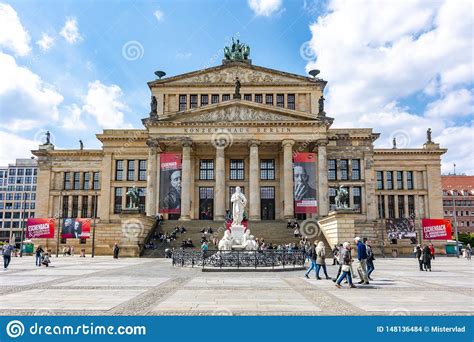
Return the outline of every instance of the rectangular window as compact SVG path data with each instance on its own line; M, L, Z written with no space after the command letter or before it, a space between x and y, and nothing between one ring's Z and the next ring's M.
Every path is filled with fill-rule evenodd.
M284 94L277 94L276 99L276 105L277 107L281 107L284 108Z
M100 181L99 176L100 178L100 173L98 172L93 172L93 189L95 190L99 190L100 188Z
M393 172L391 171L386 171L387 190L393 190Z
M252 94L244 94L244 100L247 101L252 101Z
M395 208L394 195L389 195L388 198L388 212L389 218L394 218L395 216Z
M408 213L410 217L414 217L415 215L414 195L408 195Z
M26 177L25 178L25 184L30 184L32 181L32 177L28 176Z
M88 196L82 196L82 204L81 213L81 217L84 218L88 217Z
M86 190L90 190L90 173L88 172L84 172L83 177L83 189Z
M352 162L352 171L351 176L352 180L359 180L361 179L360 174L360 160L358 159L353 159Z
M17 201L21 200L21 193L15 193L14 196L14 200Z
M287 97L287 108L289 109L293 109L294 111L295 107L295 94L288 94Z
M198 95L190 95L190 109L197 108L198 104Z
M243 180L244 178L244 160L240 159L238 160L234 159L230 159L230 180Z
M133 160L128 160L127 163L127 179L128 181L132 181L135 180L135 161Z
M78 205L78 196L74 195L76 196L72 196L72 212L71 217L76 218L78 217L79 206Z
M337 167L336 160L334 159L329 159L328 162L328 180L337 180Z
M209 96L207 94L203 94L202 96L201 94L201 106L205 106L209 104Z
M409 190L413 190L414 186L413 183L413 173L412 171L408 171L406 172L407 184L407 189Z
M265 104L269 105L273 105L273 94L266 94L265 99Z
M63 196L62 209L62 216L63 218L67 218L68 216L69 200L69 196Z
M140 211L143 212L145 211L146 201L146 188L138 188L138 192L139 200L138 206Z
M401 218L405 217L404 202L404 196L402 195L398 195L398 216Z
M64 190L70 190L71 188L71 173L69 172L64 172Z
M118 214L121 212L122 206L122 188L115 188L114 193L114 214Z
M398 171L396 172L397 182L397 188L398 190L402 190L404 188L403 183L403 171ZM401 215L400 217L402 217Z
M341 180L347 180L349 179L348 174L348 160L344 159L341 159L340 162L340 170Z
M274 180L275 178L275 163L274 159L262 159L260 162L260 179L263 180Z
M33 169L26 169L25 175L29 176L33 175Z
M124 161L122 160L116 160L115 176L115 180L118 181L122 181L123 179Z
M212 159L203 159L201 160L200 161L200 172L199 174L200 180L213 180L214 178L214 160Z
M23 177L17 177L16 182L18 184L23 184Z
M225 101L229 101L230 99L230 94L224 94L222 95L222 99L223 103Z
M330 187L328 188L329 202L330 210L334 210L336 207L335 196L336 198L336 188L332 187Z
M361 193L361 187L353 187L352 190L353 202L353 206L356 211L360 212L361 210L361 198L362 200Z
M14 168L10 169L9 170L9 175L11 176L15 176L16 174L16 169L12 169Z
M21 203L19 202L14 202L14 210L22 209L21 208Z
M260 195L261 199L274 199L275 197L275 188L273 187L261 187L260 190Z
M73 183L74 187L74 190L79 190L80 188L80 173L78 172L74 172L73 176L74 178L74 185Z
M147 179L146 169L147 167L147 160L139 160L139 176L138 180L141 181L146 181Z
M219 95L217 94L212 94L211 97L211 104L214 104L219 103Z
M17 170L17 175L19 176L23 176L24 174L24 169L21 168Z
M186 111L187 107L187 95L179 95L179 111Z
M33 171L33 175L37 175L37 169L34 169Z
M377 190L382 190L384 189L383 178L383 172L381 171L376 171L377 185Z
M263 95L261 94L255 94L255 102L258 103L263 103Z
M381 196L377 196L378 200L378 215L379 219L381 219L385 218L385 198L382 194Z

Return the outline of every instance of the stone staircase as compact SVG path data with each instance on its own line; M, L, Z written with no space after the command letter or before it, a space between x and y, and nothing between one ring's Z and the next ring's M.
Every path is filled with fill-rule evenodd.
M171 233L175 226L183 224L187 231L183 234L178 234L177 239L171 243L156 241L157 245L157 249L144 249L142 253L142 257L164 257L164 252L166 248L180 248L183 240L187 239L191 239L196 249L200 249L201 229L211 226L214 234L210 237L216 236L220 239L222 238L225 230L223 222L219 222L199 220L184 221L172 220L167 221L163 221L161 225L156 226L156 231L164 233L168 232ZM251 234L258 238L263 238L266 243L271 243L274 245L284 244L293 242L298 243L300 239L293 236L293 229L287 229L287 222L283 220L276 220L274 221L263 221L249 222L249 227ZM317 239L322 239L325 243L327 251L330 251L328 243L322 234L316 237L310 237L310 241ZM209 249L217 249L217 247L210 242Z

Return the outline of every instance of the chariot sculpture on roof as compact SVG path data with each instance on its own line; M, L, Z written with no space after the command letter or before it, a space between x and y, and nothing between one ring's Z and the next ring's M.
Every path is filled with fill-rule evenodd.
M229 48L227 45L224 49L224 55L226 60L248 60L250 55L250 47L246 44L240 43L239 39L235 40L232 37L232 44Z

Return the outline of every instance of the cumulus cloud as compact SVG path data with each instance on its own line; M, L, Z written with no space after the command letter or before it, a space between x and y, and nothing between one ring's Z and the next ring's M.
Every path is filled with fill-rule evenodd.
M28 54L31 49L29 44L30 42L30 37L27 31L23 26L15 10L9 5L0 3L0 47L5 47L11 50L16 55L23 56Z
M125 125L123 111L128 110L128 106L123 102L121 98L123 95L121 88L116 85L105 85L97 80L88 84L88 93L87 94L84 99L84 103L82 110L93 116L96 120L99 126L103 128L121 128L132 127L126 123Z
M81 117L82 111L82 110L77 104L73 104L70 106L66 106L66 109L67 115L63 118L62 123L62 127L67 130L82 130L86 129L86 126Z
M38 148L38 143L34 139L24 138L21 137L16 134L4 131L0 131L0 141L9 143L4 143L0 144L0 165L6 165L13 162L18 158L27 158L31 156L31 150Z
M70 18L66 20L65 24L62 29L61 28L60 35L70 44L74 44L80 41L82 38L79 31L77 20L74 18Z
M164 18L164 12L158 9L154 12L154 14L155 18L159 21L162 21Z
M40 48L42 51L46 51L50 49L54 44L54 37L51 36L46 33L43 33L40 40L39 39L36 43Z
M262 16L269 17L278 12L282 5L282 0L248 0L248 4L252 11L258 16Z
M321 69L321 77L329 81L325 96L327 100L326 108L329 115L336 118L334 127L372 127L383 135L375 144L380 147L391 147L391 135L398 130L406 131L410 138L410 147L420 147L424 141L426 129L431 126L435 142L439 137L442 146L451 149L442 161L448 162L457 155L452 150L462 149L469 154L468 145L472 144L470 126L465 126L466 115L472 114L473 95L471 88L474 79L472 65L472 4L468 1L435 1L425 2L410 0L364 1L334 0L329 2L326 14L319 17L310 27L312 34L310 45L318 59L307 64L307 69ZM464 136L456 142L442 137L454 132ZM412 102L417 102L418 106L410 108Z

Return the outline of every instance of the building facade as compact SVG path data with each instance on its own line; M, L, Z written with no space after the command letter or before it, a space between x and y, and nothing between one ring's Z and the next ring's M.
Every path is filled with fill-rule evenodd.
M456 175L444 175L442 178L443 200L444 217L451 220L454 228L454 216L456 219L457 226L459 232L474 233L474 176Z
M36 205L37 171L37 163L36 159L17 159L16 162L5 167L0 167L0 240L5 241L9 240L14 241L20 241L21 237L21 231L24 226L26 218L35 217Z
M97 209L99 245L112 247L113 241L121 238L121 230L113 228L123 222L122 210L127 204L126 193L134 186L138 189L141 208L149 218L159 214L165 198L160 193L161 176L160 167L166 154L179 154L181 167L177 178L180 200L179 210L165 215L165 219L196 220L203 219L224 220L235 187L240 186L248 198L248 221L324 218L336 207L336 189L341 186L349 192L348 205L353 209L356 232L382 242L384 238L380 226L383 218L415 215L417 220L423 217L442 217L440 158L446 151L428 138L425 146L414 149L376 149L373 142L380 136L370 128L331 129L334 120L324 111L323 92L327 81L253 65L249 60L224 60L222 65L148 82L152 97L150 113L142 120L144 129L108 129L97 135L103 146L97 150L55 150L52 144L43 145L33 152L39 158L38 216L53 217L59 213L64 217L91 217L93 208ZM296 214L294 197L295 185L293 159L300 153L315 153L314 166L315 174L310 177L316 194L317 213Z

